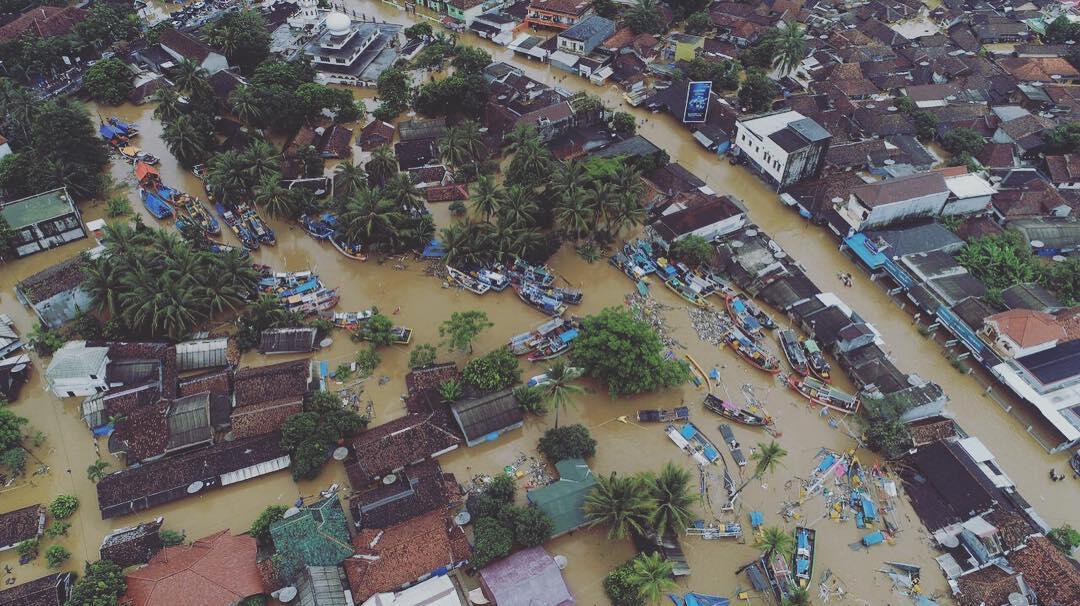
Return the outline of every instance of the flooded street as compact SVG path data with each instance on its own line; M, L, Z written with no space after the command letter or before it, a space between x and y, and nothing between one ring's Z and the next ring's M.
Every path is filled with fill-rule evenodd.
M985 396L973 377L961 375L946 362L938 345L919 335L908 314L897 307L880 288L859 273L852 288L842 286L835 272L852 268L831 237L779 204L775 194L742 167L733 167L700 147L674 119L626 107L616 88L600 89L579 78L512 57L510 52L467 35L467 43L482 45L498 59L517 65L535 79L572 90L586 90L640 119L639 131L719 192L740 198L749 207L752 220L804 265L809 276L824 290L832 290L881 332L898 367L940 384L951 399L949 408L969 434L977 436L997 454L999 464L1052 527L1067 521L1080 527L1080 482L1050 483L1045 470L1065 465L1063 455L1048 456L1007 413ZM33 376L12 408L49 437L43 447L32 451L50 470L33 476L40 464L31 458L26 479L0 493L0 511L47 502L59 494L76 494L82 503L67 537L59 541L73 553L66 569L81 570L83 561L96 559L101 537L111 529L164 515L166 526L196 538L227 527L241 533L267 504L292 502L298 494L312 495L334 482L348 486L342 466L332 462L316 480L295 484L286 472L274 474L130 516L103 521L98 514L95 489L84 473L98 448L78 413L79 399L58 400L42 389L42 361L36 358ZM281 271L314 269L328 286L342 290L338 310L353 311L375 306L387 313L401 307L392 319L413 329L412 345L439 342L438 325L454 311L483 309L496 326L484 332L474 346L478 354L503 346L508 338L540 323L545 317L520 303L511 291L479 297L462 290L443 288L440 280L425 275L426 263L408 259L400 270L393 263L357 262L308 237L298 226L272 220L279 244L255 252L252 259ZM653 297L671 307L666 317L674 339L707 370L716 367L723 381L716 390L722 397L742 402L741 386L749 384L774 417L787 458L775 474L747 487L734 512L745 526L749 511L763 511L767 524L785 525L778 513L783 501L797 499L801 477L806 477L820 448L846 450L854 445L841 424L835 430L800 398L769 376L746 365L727 349L721 350L698 340L682 300L663 288L653 288ZM666 437L661 426L632 423L637 409L689 406L693 422L719 444L718 417L701 407L704 391L689 385L640 397L612 400L604 389L592 384L588 394L576 398L576 406L562 413L560 422L585 424L599 443L591 469L600 474L658 470L667 460L686 467L698 479L697 466ZM819 495L802 507L802 523L818 529L817 574L829 569L844 586L847 598L829 601L856 604L906 603L906 597L891 595L889 578L876 571L886 559L923 565L923 586L931 593L948 592L924 530L903 498L896 516L903 527L894 544L879 545L866 554L848 547L867 532L823 518L824 503ZM548 552L568 556L567 579L580 604L606 604L601 584L605 572L633 555L629 540L610 544L601 529L579 531L547 543ZM686 590L730 596L749 584L733 572L757 554L749 544L686 538L682 543L694 574L679 581ZM537 440L554 422L550 416L527 418L525 426L483 446L462 448L439 459L463 483L476 474L495 474L521 454L534 455ZM549 263L567 283L584 288L585 300L570 312L580 316L623 304L634 284L604 262L589 265L565 246ZM395 346L381 349L382 363L363 385L362 402L372 401L375 425L402 416L409 347ZM151 119L152 106L90 107L90 111L138 123L142 133L135 144L162 159L161 176L166 185L203 196L201 183L177 165L160 139L161 124ZM14 283L92 246L86 240L0 267L0 312L10 315L24 336L35 324L31 314L14 299ZM359 346L339 331L332 346L314 355L333 367L352 358ZM382 3L354 2L347 6L377 18L408 24L411 16ZM0 565L12 565L19 583L46 573L43 557L21 568L13 550L0 554ZM113 176L126 183L133 208L148 225L155 223L139 202L129 164L114 161ZM763 432L735 426L736 438L746 446L771 439ZM281 362L288 358L247 353L242 367ZM85 221L103 216L104 203L83 206ZM438 226L450 222L446 204L431 208ZM465 356L440 349L439 361L465 362ZM542 371L542 367L523 361L523 380ZM871 453L858 454L864 465L874 462ZM850 391L852 386L841 378L837 386ZM700 517L710 520L713 514L702 507ZM102 457L114 464L101 441ZM357 96L371 97L373 91L357 91Z

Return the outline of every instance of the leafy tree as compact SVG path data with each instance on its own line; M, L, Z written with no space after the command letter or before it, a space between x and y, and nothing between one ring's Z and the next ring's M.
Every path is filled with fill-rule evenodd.
M680 384L687 379L687 370L674 360L665 359L662 353L663 346L657 334L647 323L637 320L630 312L615 308L607 308L598 314L586 317L572 355L574 365L584 368L586 373L606 383L611 396L635 394Z
M106 215L111 218L125 217L130 215L132 212L131 203L125 195L118 195L108 199L106 203Z
M32 560L37 558L40 544L38 538L30 538L22 541L16 544L15 548L17 553L21 559Z
M616 112L612 119L612 127L615 132L625 136L631 136L635 134L636 130L636 122L634 116L626 112Z
M10 225L4 217L0 217L0 260L6 259L12 252L15 247L17 240L17 235ZM3 160L0 158L0 167L2 167Z
M438 390L440 396L444 402L454 402L460 399L463 394L463 389L461 383L454 379L448 379L439 385Z
M1071 257L1061 262L1055 262L1047 266L1043 266L1039 278L1039 283L1057 294L1063 304L1067 306L1074 306L1080 303L1080 257Z
M58 568L63 565L64 562L70 558L71 553L61 545L55 544L47 548L45 552L45 556L48 567L53 569Z
M90 464L87 469L87 477L92 483L96 483L106 476L106 470L108 466L108 462L98 458L94 463Z
M513 531L505 526L495 519L486 517L478 520L474 529L474 544L472 553L469 559L472 566L479 569L493 561L508 555L513 545Z
M917 133L918 138L925 141L933 139L936 133L936 129L939 121L935 115L924 111L919 111L912 114Z
M27 455L26 449L19 446L0 452L0 466L5 468L14 476L20 476L25 472Z
M409 363L409 369L415 369L424 368L435 364L436 360L436 348L429 344L419 344L410 352Z
M500 503L509 504L513 503L516 494L517 486L513 477L507 474L498 474L493 477L491 482L484 488L484 494Z
M699 266L709 261L713 255L713 249L711 243L703 237L692 234L675 242L671 249L672 256L691 266Z
M467 73L478 74L492 62L492 58L490 54L482 48L475 46L462 46L457 49L451 64L457 71Z
M485 312L476 310L460 312L453 312L450 318L441 324L439 330L440 337L444 339L443 346L449 349L472 352L472 344L483 330L494 326Z
M275 522L284 519L284 514L288 509L287 505L275 504L266 507L252 523L248 531L249 535L261 541L267 541L270 537L270 526Z
M751 458L755 463L754 473L735 490L731 497L731 501L752 481L759 479L765 475L773 472L777 466L779 466L788 453L775 440L768 443L759 443Z
M791 557L794 549L794 540L792 534L782 528L774 526L765 526L759 536L755 537L754 547L764 553L766 561L771 562L773 554L778 554L782 559L786 560Z
M624 23L636 33L646 33L655 34L660 33L664 25L661 19L659 8L655 0L637 0L635 4L625 11L623 17Z
M474 164L480 159L484 149L482 134L478 123L472 120L465 120L460 125L449 127L439 142L439 152L442 159L457 168L463 168Z
M805 587L793 586L790 590L789 594L782 600L782 606L809 606L811 603L809 589Z
M375 113L375 118L386 121L393 119L409 106L412 95L412 91L408 74L403 70L395 67L382 71L377 80L377 88L378 96L381 102L380 106Z
M71 495L58 495L48 506L48 511L49 515L56 519L63 520L74 514L79 504L78 498Z
M986 142L984 138L977 132L970 128L963 127L949 129L943 137L942 142L943 147L951 153L957 155L967 155L971 156L976 154L982 149Z
M630 559L611 570L605 577L603 583L604 590L613 606L644 606L644 602L632 577L634 559Z
M376 313L363 324L357 331L362 338L370 342L374 347L390 345L393 339L392 331L393 327L392 321L383 314Z
M590 526L602 524L609 526L607 536L609 540L618 540L626 538L631 533L642 534L646 529L650 515L655 506L648 494L648 489L639 478L628 476L619 476L613 471L610 476L597 476L597 484L587 496L582 509Z
M768 31L757 39L748 47L742 50L739 55L739 61L748 71L752 68L767 69L772 67L772 62L775 56L774 49L775 40L777 32L776 28Z
M573 383L582 373L581 369L568 366L564 361L560 361L546 370L547 379L541 386L545 403L551 406L555 412L555 427L558 428L559 410L573 403L573 397L584 392L582 387Z
M163 546L167 547L180 545L184 543L186 537L185 533L169 529L161 529L158 534Z
M658 474L645 476L655 508L650 520L650 525L657 534L663 536L668 530L680 535L693 519L691 508L700 499L692 490L690 472L669 462L663 466Z
M675 590L677 586L673 579L674 564L668 560L659 552L648 554L643 553L634 558L629 576L630 582L636 587L641 598L647 603L654 604L660 601L665 593Z
M430 38L433 34L433 30L431 25L427 23L418 23L407 28L403 32L406 38L411 41L414 40L426 38Z
M616 20L619 16L621 9L620 5L613 0L594 0L592 6L597 15L609 19Z
M712 29L713 25L712 20L708 13L703 11L699 11L687 16L685 28L687 33L694 34L700 34Z
M1062 14L1047 25L1044 36L1048 44L1062 44L1071 41L1076 42L1080 42L1080 23L1074 23Z
M772 65L782 75L787 76L795 70L806 56L807 42L805 27L793 20L787 20L776 26L776 34L773 40L772 47L774 54Z
M349 410L340 409L321 413L303 412L290 416L282 426L281 446L290 451L292 472L294 480L314 478L329 459L331 449L340 441L353 435L367 425L367 419Z
M49 329L42 324L38 322L28 336L28 340L31 345L39 355L46 356L50 355L63 346L64 340L62 336L56 331Z
M538 387L525 385L521 385L514 388L513 394L518 403L525 411L537 414L545 414L547 410L544 404L544 399L542 390Z
M269 56L271 37L270 31L262 15L257 10L243 10L236 12L228 12L215 22L205 28L204 33L209 44L222 50L231 65L239 66L243 73L249 74Z
M93 99L111 105L118 105L124 102L133 87L132 82L133 76L125 63L117 58L102 59L91 67L84 76L84 87Z
M1080 545L1080 533L1069 524L1063 524L1063 525L1053 529L1046 535L1057 548L1067 555L1071 555L1072 551Z
M162 136L169 150L184 167L191 167L205 159L206 155L213 149L214 143L213 125L210 120L200 114L182 114L172 121L165 123Z
M358 369L362 377L370 376L381 361L381 358L374 347L359 350L354 358Z
M505 348L499 348L483 356L470 360L462 370L462 377L464 381L485 392L490 392L508 388L519 380L520 371L518 359Z
M423 84L417 92L413 105L417 112L429 116L453 116L462 115L474 118L479 117L487 101L488 93L488 84L479 73L465 72Z
M553 428L546 431L539 441L538 450L550 461L554 463L567 459L576 458L587 458L595 455L597 442L591 436L587 428L579 423L559 428Z
M512 529L515 542L523 547L534 547L542 544L550 538L553 531L553 524L551 519L544 511L534 507L512 508Z
M911 114L918 110L916 102L908 96L904 95L896 98L894 103L899 111L905 114Z
M83 575L76 580L65 606L112 606L116 604L118 597L124 593L127 587L126 580L120 567L108 560L100 560L93 563L87 563Z
M370 182L373 186L383 186L393 175L397 174L399 167L396 156L392 148L388 145L384 145L377 148L373 151L372 156L365 166L366 171Z
M472 198L474 212L488 220L499 211L505 197L505 191L499 186L494 179L487 176L480 176L477 181L474 188Z
M51 538L55 538L66 535L71 526L70 523L62 521L53 521L45 530L45 535Z
M1055 154L1074 153L1080 150L1080 122L1067 122L1047 131L1042 134L1046 144L1046 153L1051 154Z
M23 437L22 432L24 427L29 423L28 419L19 416L10 410L5 400L0 397L0 451L5 451L17 446L21 443Z
M863 428L867 447L887 458L891 459L899 457L905 453L911 446L911 438L906 424L901 420L905 407L895 404L891 397L869 403L863 409L863 414L859 416L859 421Z
M773 101L779 94L779 88L764 72L756 68L747 69L746 76L738 90L738 98L740 105L753 113L762 112L769 109Z
M967 242L957 255L956 260L991 289L1004 289L1016 284L1034 281L1038 276L1038 266L1031 254L1030 248L1021 234L1015 231L1007 231L1003 233L975 238Z

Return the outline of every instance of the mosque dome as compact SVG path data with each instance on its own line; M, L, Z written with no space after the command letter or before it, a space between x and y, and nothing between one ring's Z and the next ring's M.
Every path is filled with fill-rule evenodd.
M326 19L326 27L332 35L344 35L348 34L352 26L352 21L346 14L339 12L332 12Z

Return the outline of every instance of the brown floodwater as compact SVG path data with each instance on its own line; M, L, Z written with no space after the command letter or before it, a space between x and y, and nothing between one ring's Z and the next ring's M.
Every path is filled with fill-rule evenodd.
M834 274L852 266L826 232L809 225L778 203L775 194L742 168L733 167L701 149L673 120L624 106L617 90L596 88L584 80L512 57L506 50L465 35L464 42L483 45L499 59L514 63L538 80L600 95L608 104L633 113L640 121L639 131L719 192L736 195L749 206L753 220L806 267L808 274L822 289L831 289L881 331L899 367L941 384L951 398L950 408L968 433L980 437L999 456L999 463L1050 524L1078 523L1076 482L1050 483L1045 470L1066 463L1061 455L1048 456L1017 423L985 396L974 378L957 373L943 358L938 345L920 336L906 313L898 309L882 290L860 274L852 288L844 288ZM32 379L13 408L49 437L43 447L35 449L26 479L0 491L0 512L48 500L59 494L76 494L82 503L67 537L57 540L73 553L66 569L79 570L83 561L96 559L101 537L110 530L164 515L167 526L197 538L225 527L241 533L265 505L292 502L298 494L311 495L335 482L347 486L342 466L330 463L316 480L295 484L287 473L279 473L119 519L102 521L96 509L96 492L84 471L106 444L96 444L78 414L78 399L58 400L44 390L40 377L44 362L38 358ZM279 245L254 252L254 260L282 270L315 269L328 285L341 288L340 310L356 310L377 306L386 313L401 308L393 319L414 329L413 344L438 342L438 324L456 310L483 309L495 325L477 339L477 353L502 346L508 337L536 325L544 318L508 292L481 297L446 287L425 273L422 261L363 263L343 257L327 244L316 243L297 226L272 219ZM718 368L721 394L739 401L741 385L751 385L777 421L780 443L789 453L782 468L762 482L750 483L730 518L746 524L749 510L764 511L767 523L792 528L777 515L784 501L796 499L800 477L805 477L819 448L845 450L855 445L841 427L834 429L788 389L735 357L696 338L683 302L664 289L654 289L653 297L672 308L665 313L671 334L705 369ZM700 406L704 391L690 386L613 401L601 387L592 385L561 418L561 423L583 422L600 443L592 467L596 473L654 471L669 460L698 474L696 467L664 434L663 428L621 421L639 409L689 405L696 424L719 444L718 419ZM893 542L863 553L848 548L867 531L821 518L824 506L819 495L802 507L803 520L819 530L817 572L829 569L847 590L844 602L867 604L901 603L907 599L890 591L888 577L876 571L885 560L912 562L925 567L924 586L933 593L947 591L925 532L904 499L899 500L896 517L903 529ZM607 570L633 555L629 541L609 542L600 529L578 531L549 542L547 550L568 556L567 580L582 604L605 604L601 581ZM686 538L682 543L694 574L679 581L684 589L730 596L749 585L733 571L756 555L750 544ZM476 474L495 474L522 454L533 455L538 437L554 423L550 416L529 418L524 427L486 445L460 449L441 458L442 465L464 483ZM623 304L634 284L605 263L587 264L565 246L550 264L570 284L584 286L586 298L573 312L580 315ZM381 350L382 362L374 376L363 383L362 402L371 401L375 425L401 416L409 347L395 346ZM137 145L162 159L161 174L168 185L202 195L200 182L176 164L160 139L161 125L150 118L152 106L91 107L90 111L139 123L142 132ZM10 315L23 335L30 331L34 319L13 297L15 282L92 245L84 241L0 267L0 312ZM340 332L332 345L313 356L334 366L351 359L358 347ZM47 573L42 557L29 566L17 566L15 553L0 553L0 565L12 565L19 583ZM389 5L357 2L357 11L405 24L411 18ZM760 432L736 426L736 437L747 446L770 438ZM246 366L279 362L286 358L247 353L241 363ZM133 185L130 166L117 160L112 169L115 178ZM129 187L133 208L149 224L155 223ZM86 220L102 217L103 203L85 205ZM450 221L445 204L432 209L439 226ZM465 363L465 355L440 352L440 359ZM525 362L523 379L543 371ZM714 514L700 507L701 518L712 519ZM861 461L873 462L873 455L862 452ZM371 98L371 91L357 91L357 97ZM48 471L33 475L42 463ZM839 387L851 389L845 378Z

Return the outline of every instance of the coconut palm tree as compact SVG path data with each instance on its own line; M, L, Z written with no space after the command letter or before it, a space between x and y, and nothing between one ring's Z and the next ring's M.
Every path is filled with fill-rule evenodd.
M207 188L215 198L223 203L232 203L245 194L253 182L249 173L247 161L237 152L229 151L213 155L207 165L206 182Z
M251 87L245 85L237 88L232 91L229 96L229 106L233 113L239 118L241 122L249 126L262 120L263 114L263 108L259 101L255 92Z
M361 189L367 187L367 175L363 167L354 163L350 160L345 160L338 164L334 170L334 194L336 198L343 199L347 199L353 196Z
M399 208L415 214L423 213L425 207L422 194L413 182L410 174L405 172L397 172L387 181L382 189L383 196L397 204Z
M507 152L512 155L519 153L524 147L539 143L539 139L537 131L533 126L525 124L520 124L504 137L504 141L507 147Z
M554 216L556 223L567 236L577 240L589 232L592 218L592 213L585 200L578 196L572 196L560 201L555 207Z
M774 553L779 555L785 560L791 557L794 549L794 540L791 533L779 527L773 526L768 526L763 528L759 536L755 539L754 547L764 552L764 558L766 562L771 562Z
M479 157L483 148L482 136L478 124L474 121L465 121L460 124L449 128L438 143L439 153L443 161L457 168L462 168L475 163Z
M805 28L794 20L789 20L777 25L772 42L773 58L772 65L782 76L786 76L795 70L806 56L807 44Z
M637 587L639 597L648 604L654 604L660 601L666 593L676 590L677 586L673 579L674 564L657 551L650 554L641 553L633 559L628 581L632 586Z
M582 369L569 366L563 360L546 369L547 381L542 387L545 403L555 410L555 427L558 427L560 409L572 405L574 396L584 393L584 388L574 383L582 374Z
M641 203L640 197L621 193L616 196L615 209L611 219L611 229L613 234L617 234L628 227L635 227L643 224L647 216L647 212Z
M506 220L513 225L521 227L534 225L536 216L539 209L533 199L531 191L519 185L515 185L508 190L504 200L499 209L499 217Z
M180 163L186 166L191 166L208 151L205 147L205 134L199 132L199 127L189 115L183 114L166 123L161 137L166 143L170 151Z
M250 298L256 291L259 279L259 275L244 252L238 249L234 249L221 254L215 254L212 258L218 273L226 277L238 295L242 295L246 299Z
M173 86L160 88L150 96L150 102L157 104L152 115L157 120L163 122L170 122L174 120L182 113L179 93Z
M296 209L293 204L293 200L288 190L280 184L280 177L271 175L261 181L254 190L254 202L259 206L265 209L268 214L273 217L281 216L290 218L296 216Z
M84 278L81 286L89 297L95 310L109 317L115 317L120 310L119 293L121 287L120 278L121 270L118 264L114 263L108 256L104 255L84 264L82 269Z
M281 154L267 141L260 139L255 139L240 156L249 177L248 184L257 183L269 175L277 175L280 179L281 161Z
M505 192L496 184L495 180L485 175L481 175L476 182L473 195L473 211L488 220L499 211L502 204Z
M392 176L398 172L399 168L396 156L392 148L387 145L384 145L377 148L373 151L372 156L365 166L371 184L375 186L381 186L387 182Z
M609 540L620 540L625 538L632 532L636 534L644 533L650 515L655 506L649 496L647 487L636 477L620 477L613 471L610 476L597 476L597 484L586 497L582 508L586 519L590 526L605 524L609 525L607 536Z
M610 231L611 221L618 208L618 200L614 186L606 181L595 181L582 194L583 201L592 213L592 225L594 230L606 229Z
M546 192L556 204L575 196L591 183L591 178L587 171L584 163L575 159L569 161L560 162L556 164L547 187Z
M541 144L539 138L525 139L521 144L516 146L508 171L508 175L518 175L521 181L536 185L542 185L550 171L551 157L549 150Z
M380 190L366 188L361 190L346 203L345 210L338 219L344 237L348 243L362 243L370 250L377 250L396 229L396 227L404 218L398 205L394 202L383 197Z
M783 459L788 453L775 441L771 441L767 444L763 443L758 443L755 451L750 458L755 461L755 469L754 474L735 490L731 497L731 502L750 482L762 477L766 474L773 472L777 466L781 465Z
M693 517L691 508L698 500L698 496L691 491L691 476L687 470L668 462L663 466L658 474L647 476L651 496L656 506L650 520L650 525L659 537L670 531L679 534L689 525Z
M263 294L249 307L245 315L249 322L256 326L271 328L283 326L288 320L289 316L288 311L284 308L275 296L267 294Z
M439 239L445 250L445 254L442 260L442 264L456 267L477 265L489 260L490 254L489 238L490 228L483 228L488 224L458 222L441 229Z
M176 87L181 91L191 94L196 93L203 84L199 81L205 81L208 75L205 69L202 68L200 64L191 59L183 59L174 69L172 80Z

